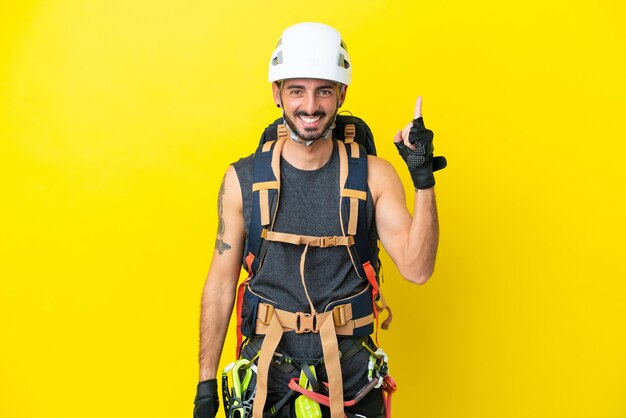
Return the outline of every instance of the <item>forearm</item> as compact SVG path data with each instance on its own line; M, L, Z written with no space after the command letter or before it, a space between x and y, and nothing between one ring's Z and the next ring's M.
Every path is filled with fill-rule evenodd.
M233 281L235 284L229 283L223 280L213 280L210 273L205 284L202 297L200 327L200 350L199 363L200 369L199 373L200 381L215 378L217 373L220 358L229 322L235 299L236 277Z
M433 273L438 243L439 233L438 218L434 188L427 189L416 189L414 209L408 235L403 250L403 260L400 271L403 276L414 283L422 284L426 282Z

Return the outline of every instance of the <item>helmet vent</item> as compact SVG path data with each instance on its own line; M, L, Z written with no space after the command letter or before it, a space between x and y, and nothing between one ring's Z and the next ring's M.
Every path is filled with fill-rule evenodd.
M339 54L339 56L338 65L343 68L348 69L350 66L349 62L346 60L343 54Z
M279 51L276 56L272 60L272 65L274 66L279 65L283 63L282 51Z

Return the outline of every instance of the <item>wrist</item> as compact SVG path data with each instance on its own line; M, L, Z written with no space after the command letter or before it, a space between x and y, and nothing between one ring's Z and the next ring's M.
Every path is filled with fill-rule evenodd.
M429 188L418 188L414 187L414 190L416 194L423 195L431 194L434 195L434 186L433 186Z
M203 381L199 382L197 386L197 391L196 400L208 397L213 397L217 396L217 379L210 379Z
M217 370L218 366L217 365L209 364L201 364L199 370L199 381L204 381L208 380L215 379L217 375Z

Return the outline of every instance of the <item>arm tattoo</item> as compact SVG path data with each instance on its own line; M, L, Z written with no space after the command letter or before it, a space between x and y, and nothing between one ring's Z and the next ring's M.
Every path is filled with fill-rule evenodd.
M218 195L218 229L216 242L215 247L218 251L220 256L225 251L231 249L231 246L223 241L223 237L225 230L225 224L223 218L223 197L225 190L225 177L222 181Z

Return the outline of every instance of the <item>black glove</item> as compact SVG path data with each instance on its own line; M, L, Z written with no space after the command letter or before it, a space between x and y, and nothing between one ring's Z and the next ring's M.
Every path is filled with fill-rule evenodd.
M217 388L217 379L204 380L197 385L197 394L194 401L195 406L193 413L193 418L215 418L219 407L219 402Z
M433 172L447 167L447 161L444 156L433 157L433 145L432 143L434 135L432 131L426 128L422 116L413 121L413 125L409 134L409 142L417 147L415 150L410 149L401 141L395 144L401 156L408 166L414 185L416 189L425 189L435 186L435 181Z

